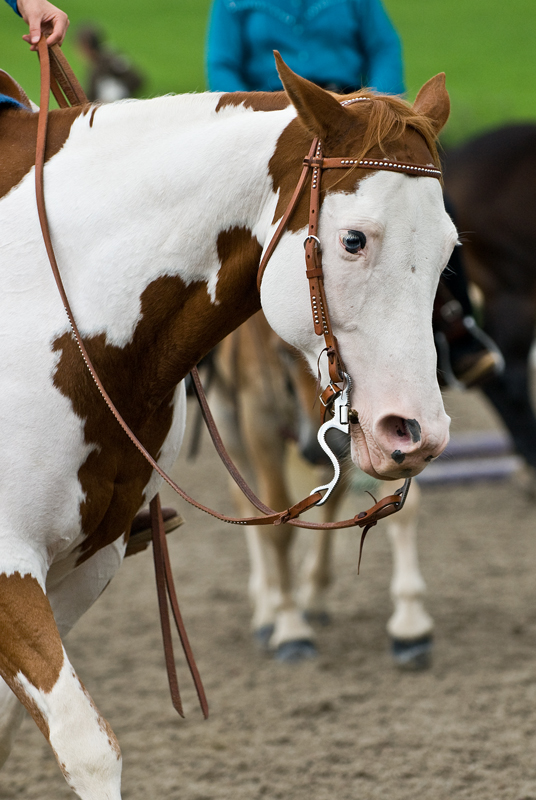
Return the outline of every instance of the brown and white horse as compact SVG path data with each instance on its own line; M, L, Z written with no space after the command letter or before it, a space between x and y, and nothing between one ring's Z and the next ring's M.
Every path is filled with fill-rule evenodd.
M317 484L330 479L333 469L322 449L317 440L319 421L316 381L302 358L288 347L269 327L263 314L259 312L237 329L216 348L208 364L211 374L210 402L213 414L232 458L271 507L287 508L295 501L291 470L296 464L289 451L289 440L295 440L297 452L306 463L318 465ZM287 524L272 528L262 526L247 528L245 532L250 560L249 593L253 608L252 628L257 644L273 653L278 660L294 662L316 655L316 633L311 623L330 621L327 593L333 579L331 554L334 530L319 530L302 534L309 540L301 569L296 574L292 556L296 530ZM387 624L394 664L405 669L420 669L429 665L432 645L433 621L423 605L425 585L419 566L416 536L416 526L419 507L419 487L414 481L403 509L380 524L386 529L393 551L393 572L390 589L395 609ZM339 438L328 442L343 459L343 475L338 488L322 508L322 520L330 521L341 517L340 507L349 486L371 491L378 497L391 493L390 483L369 479L353 465L345 453L347 437L335 431ZM240 515L248 516L253 509L232 480L231 489Z
M448 117L449 103L442 75L424 85L412 107L397 98L370 95L372 100L344 108L336 98L280 66L286 93L182 96L52 111L45 169L45 191L51 233L67 294L90 356L105 387L130 427L165 470L172 466L184 435L186 402L182 379L208 351L262 306L272 328L316 366L323 346L313 330L303 254L308 201L300 203L267 268L259 297L255 280L261 255L295 187L313 137L320 136L327 156L353 158L362 154L421 164L436 163L434 139ZM68 783L82 800L120 800L121 755L115 736L79 680L64 649L61 639L102 592L122 562L131 521L139 508L157 493L160 481L120 430L88 375L73 338L47 262L37 220L32 174L37 121L31 111L7 110L1 114L0 212L2 288L0 296L1 363L0 652L0 749L6 758L23 703L49 742ZM447 445L448 425L437 383L431 317L436 286L457 236L445 210L439 181L424 175L354 169L326 171L320 219L326 290L335 336L354 387L351 399L361 424L352 426L352 457L369 474L391 480L415 475ZM348 244L349 230L363 232L367 244L356 253Z

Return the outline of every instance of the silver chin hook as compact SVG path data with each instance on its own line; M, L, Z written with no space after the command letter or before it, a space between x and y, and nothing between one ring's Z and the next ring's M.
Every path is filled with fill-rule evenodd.
M332 418L324 423L319 429L317 436L318 442L332 463L334 470L334 477L330 482L314 489L310 494L325 491L324 496L315 504L319 506L323 505L327 500L336 486L340 478L341 470L339 462L335 454L327 443L325 437L327 432L332 429L336 429L348 435L349 435L349 397L351 389L351 380L349 374L343 373L343 388L340 394L335 398L333 403L334 413Z

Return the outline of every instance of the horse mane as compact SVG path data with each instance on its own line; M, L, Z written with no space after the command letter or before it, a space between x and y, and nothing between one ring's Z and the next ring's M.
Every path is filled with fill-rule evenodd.
M384 156L388 157L387 146L401 139L408 128L413 129L423 137L430 152L435 166L440 168L440 162L437 145L437 137L432 120L423 115L416 113L411 105L400 97L393 95L380 95L369 89L363 89L354 93L349 97L366 97L374 102L358 105L361 114L366 109L368 113L368 122L363 138L360 152L351 155L358 160L364 158L372 148L379 147Z

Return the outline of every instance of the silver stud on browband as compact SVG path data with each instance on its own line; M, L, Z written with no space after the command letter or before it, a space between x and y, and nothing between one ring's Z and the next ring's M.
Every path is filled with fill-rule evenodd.
M353 98L343 101L339 103L344 106L352 104L357 102L364 101L372 101L373 99L374 98L364 97L355 97L357 98Z

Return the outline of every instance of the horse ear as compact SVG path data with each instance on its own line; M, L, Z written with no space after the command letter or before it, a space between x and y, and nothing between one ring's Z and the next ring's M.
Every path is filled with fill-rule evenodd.
M319 136L321 140L325 142L333 135L340 136L348 132L352 126L353 118L343 106L328 92L309 81L297 75L286 65L278 51L273 51L279 75L285 91L298 113L298 117L313 136Z
M436 134L438 134L445 124L449 116L450 110L450 99L445 84L445 73L440 73L427 81L419 91L413 106L414 111L429 118L433 125Z

